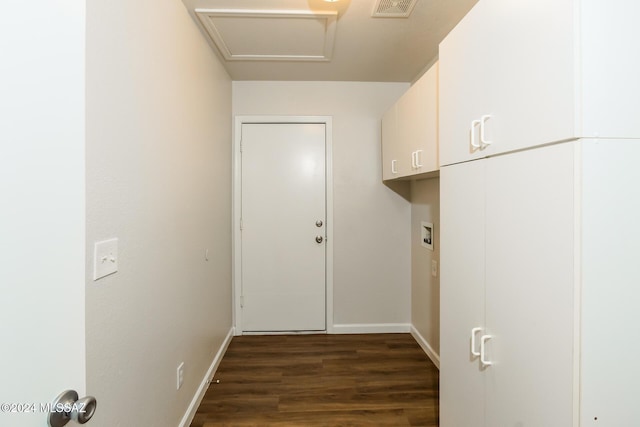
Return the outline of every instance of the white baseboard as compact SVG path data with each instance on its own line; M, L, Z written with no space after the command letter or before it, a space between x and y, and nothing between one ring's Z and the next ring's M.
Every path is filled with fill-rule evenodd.
M439 356L429 344L426 340L412 324L410 327L410 333L416 340L420 346L427 355L438 369L440 369L440 361Z
M193 398L185 414L180 422L179 427L188 427L193 419L200 404L209 385L209 381L215 373L234 335L234 329L232 326L217 352L209 368Z
M334 324L331 329L331 333L336 334L362 334L385 333L406 333L410 332L411 324Z

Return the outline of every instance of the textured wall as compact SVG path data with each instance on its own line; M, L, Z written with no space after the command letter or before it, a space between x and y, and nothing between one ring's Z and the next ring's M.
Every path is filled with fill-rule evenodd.
M412 288L412 320L412 324L435 352L439 355L440 311L440 281L439 277L440 249L440 223L439 178L434 178L412 182L411 193L411 218ZM421 221L432 223L434 227L433 246L433 252L421 245ZM431 276L431 267L432 259L438 263L438 273L436 277Z
M179 0L89 2L87 13L87 255L87 391L98 398L99 404L92 426L175 426L183 416L213 358L231 327L231 81ZM93 242L114 237L119 238L119 272L96 282L91 279ZM185 362L185 382L180 391L176 391L176 368L180 362ZM209 260L204 259L208 248Z

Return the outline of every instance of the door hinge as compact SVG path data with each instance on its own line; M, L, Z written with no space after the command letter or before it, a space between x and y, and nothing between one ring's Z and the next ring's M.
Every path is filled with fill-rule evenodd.
M244 296L240 296L240 307L243 308L244 306Z

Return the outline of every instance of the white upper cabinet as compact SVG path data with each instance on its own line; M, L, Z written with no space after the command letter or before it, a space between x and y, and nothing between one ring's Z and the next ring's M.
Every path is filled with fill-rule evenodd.
M629 120L629 114L640 111L640 84L635 76L640 75L640 55L636 54L640 30L632 18L640 15L640 3L626 0L601 1L597 0L481 0L441 43L439 56L440 68L439 88L440 110L440 166L580 137L640 137L640 120Z
M399 133L399 145L403 147L402 152L407 161L408 169L401 172L401 176L414 175L438 170L438 118L437 114L438 106L437 90L438 86L438 64L436 63L422 76L398 102L397 107L397 114Z
M412 176L438 171L438 64L436 63L413 85L383 117L382 126L383 180Z

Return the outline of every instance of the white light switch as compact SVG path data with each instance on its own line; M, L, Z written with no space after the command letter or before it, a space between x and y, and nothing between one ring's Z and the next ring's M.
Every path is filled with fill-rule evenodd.
M437 277L437 272L438 268L437 266L437 262L436 260L432 260L431 263L431 273L433 277Z
M113 239L107 240L95 243L94 250L94 281L118 271L118 238Z

